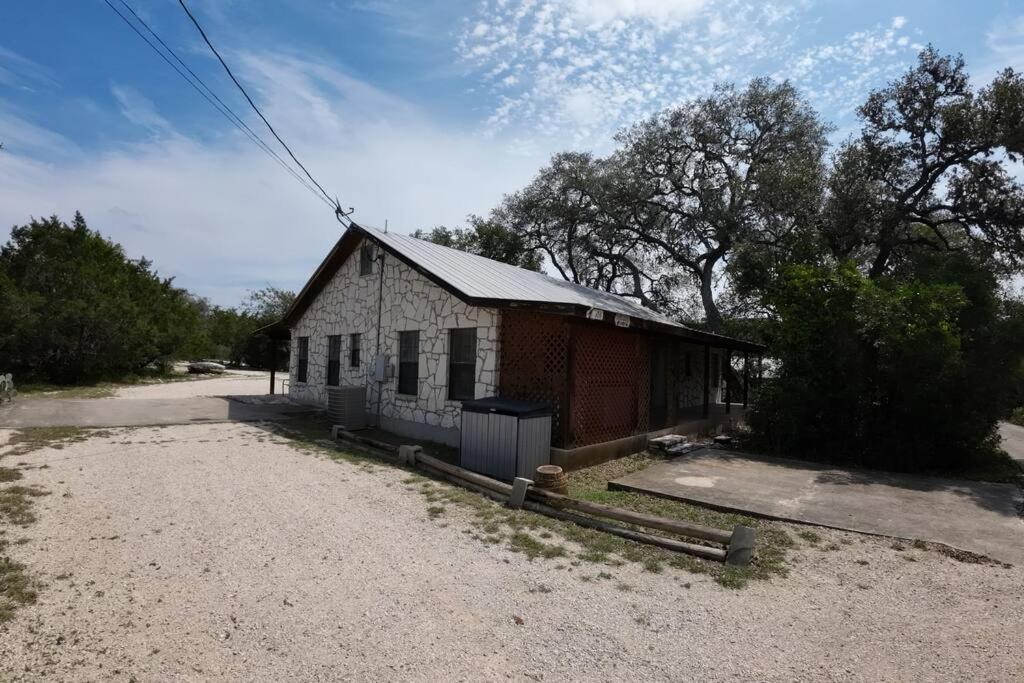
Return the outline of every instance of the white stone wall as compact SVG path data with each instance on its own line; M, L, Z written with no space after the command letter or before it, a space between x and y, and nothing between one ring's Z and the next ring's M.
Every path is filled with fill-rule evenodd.
M383 307L381 313L380 353L386 354L395 372L381 385L380 408L383 427L401 432L405 423L424 425L426 429L404 429L407 435L452 442L457 436L462 402L448 400L448 329L473 327L477 328L476 399L497 394L497 367L499 310L467 305L390 254L384 253ZM377 413L377 383L368 381L375 355L380 281L379 261L375 261L372 275L359 275L359 252L358 248L339 269L292 329L290 377L290 394L301 401L326 405L327 335L342 335L340 382L342 386L367 386L367 409L372 419ZM420 330L418 395L410 396L397 394L398 356L398 332ZM309 337L309 358L306 384L297 382L298 337ZM362 333L360 367L349 368L350 333Z

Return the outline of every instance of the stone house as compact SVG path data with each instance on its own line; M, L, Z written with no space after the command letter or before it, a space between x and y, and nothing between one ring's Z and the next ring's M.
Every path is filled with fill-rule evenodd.
M750 362L764 350L760 345L691 329L624 298L414 238L354 224L344 234L302 290L280 326L290 332L289 394L300 401L325 405L327 386L365 386L369 422L400 435L458 445L462 400L495 396L544 401L553 408L552 461L571 465L637 450L637 441L655 433L684 432L742 412L752 371Z

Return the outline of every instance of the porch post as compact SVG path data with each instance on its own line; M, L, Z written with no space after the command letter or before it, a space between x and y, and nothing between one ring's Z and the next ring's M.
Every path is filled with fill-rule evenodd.
M731 383L730 381L732 372L731 361L731 349L726 348L724 354L724 370L723 374L725 379L725 411L727 415L731 412Z
M278 344L277 340L271 337L270 339L271 347L271 360L270 383L270 387L269 394L275 394L275 384L277 360L277 348Z
M704 344L703 383L703 418L708 419L710 412L710 344Z
M743 356L743 406L745 410L748 407L749 391L748 392L749 382L749 355L747 351L744 351Z

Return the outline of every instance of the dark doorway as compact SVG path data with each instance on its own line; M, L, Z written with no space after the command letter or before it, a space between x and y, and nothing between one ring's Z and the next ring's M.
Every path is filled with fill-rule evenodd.
M649 429L654 430L666 427L668 420L668 397L669 361L671 346L668 342L652 340L650 358L650 409Z

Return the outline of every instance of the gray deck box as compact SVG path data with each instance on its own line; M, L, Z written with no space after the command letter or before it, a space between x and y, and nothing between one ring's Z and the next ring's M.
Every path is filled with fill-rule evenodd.
M551 409L547 404L507 399L486 398L463 402L462 408L461 445L460 457L461 467L501 480L510 480L516 477L532 478L537 466L550 463Z

